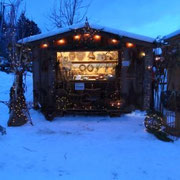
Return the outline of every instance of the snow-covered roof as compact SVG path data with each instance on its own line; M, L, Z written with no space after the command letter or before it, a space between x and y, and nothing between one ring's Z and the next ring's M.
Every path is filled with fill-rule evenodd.
M100 30L104 32L111 33L117 35L121 37L125 37L134 39L150 43L153 43L155 40L156 39L145 36L132 33L116 29L111 28L98 25L89 23L90 27L93 29ZM78 29L85 27L85 23L80 23L82 24L78 24L70 26L63 28L58 29L58 30L46 33L44 33L37 35L32 36L19 40L18 43L28 43L44 39L50 37L57 36L55 35L61 34L67 32L69 32L73 30Z
M164 37L165 39L169 39L174 37L178 35L180 35L180 29L175 31L174 32L169 34Z

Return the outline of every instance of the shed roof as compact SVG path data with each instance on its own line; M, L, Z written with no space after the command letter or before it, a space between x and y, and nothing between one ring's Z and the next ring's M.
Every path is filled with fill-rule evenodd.
M164 37L165 40L167 40L179 35L180 35L180 29L175 31L174 32L169 34L165 36Z
M145 36L132 33L120 30L107 27L95 24L93 24L89 23L90 27L93 29L99 30L105 32L114 34L119 36L120 37L125 37L129 38L146 42L151 43L152 43L156 40L153 38L152 38ZM79 23L81 24L77 24L63 28L59 28L58 30L46 33L44 33L37 35L32 36L19 40L18 43L29 43L45 39L49 37L51 37L64 33L69 32L73 30L80 29L84 27L85 27L86 24L84 23Z

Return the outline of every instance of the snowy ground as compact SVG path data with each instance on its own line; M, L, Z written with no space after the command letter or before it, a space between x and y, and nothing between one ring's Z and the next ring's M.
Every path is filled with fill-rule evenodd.
M8 109L4 104L0 104L0 124L7 128L7 136L0 136L0 179L7 180L17 179L18 180L90 180L180 180L180 174L179 168L180 162L180 139L172 143L166 143L158 140L153 136L144 130L143 121L144 117L143 113L137 112L117 118L101 117L69 116L62 118L57 118L52 122L46 121L41 113L31 110L31 115L33 120L34 126L27 124L23 127L13 128L7 127L8 113ZM0 72L0 100L8 100L9 96L9 89L12 84L13 79L13 75ZM27 87L28 85L27 99L31 101L32 93L31 89L32 87L31 78L30 73L27 78Z

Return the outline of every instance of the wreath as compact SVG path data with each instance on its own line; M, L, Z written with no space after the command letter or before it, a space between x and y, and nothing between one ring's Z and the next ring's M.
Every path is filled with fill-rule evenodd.
M81 72L82 70L82 72L86 70L86 66L84 65L80 65L79 68Z
M162 113L157 111L151 110L147 112L147 115L144 121L144 124L147 130L151 132L160 131L163 125L164 118Z
M88 71L91 72L94 70L94 66L92 65L88 65L87 68Z

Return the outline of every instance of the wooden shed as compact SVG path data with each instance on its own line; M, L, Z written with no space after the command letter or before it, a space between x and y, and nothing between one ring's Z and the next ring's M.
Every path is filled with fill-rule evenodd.
M19 42L27 45L32 49L33 59L33 82L34 104L35 108L41 108L47 119L51 119L57 115L62 115L65 113L95 113L99 114L106 113L112 115L118 115L124 112L129 112L135 109L148 109L151 101L151 86L153 57L154 39L147 37L130 33L85 22L83 23L60 29L56 31L30 37L20 40Z

